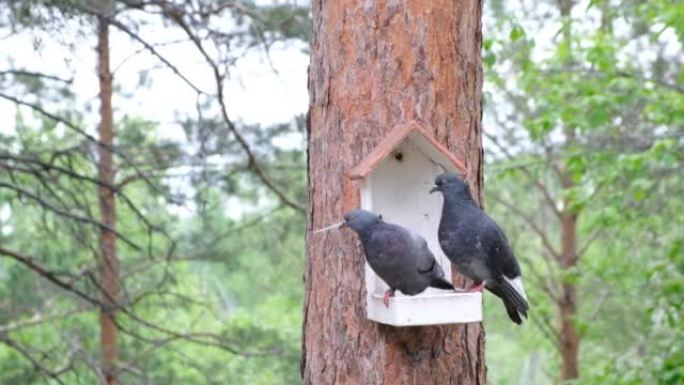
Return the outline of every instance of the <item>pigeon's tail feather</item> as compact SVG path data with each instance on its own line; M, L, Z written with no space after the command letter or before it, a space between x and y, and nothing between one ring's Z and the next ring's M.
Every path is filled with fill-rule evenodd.
M435 277L436 278L433 278L431 283L430 286L436 288L446 290L454 290L454 288L452 284L447 281L443 278L439 278Z
M504 304L506 308L506 310L511 320L515 323L519 325L522 324L522 319L520 315L520 314L512 303L505 300L504 299Z
M526 300L510 281L506 280L501 280L497 285L501 294L500 296L503 300L509 315L513 321L519 324L522 320L520 316L527 318L527 314L529 306ZM512 313L516 313L514 318Z

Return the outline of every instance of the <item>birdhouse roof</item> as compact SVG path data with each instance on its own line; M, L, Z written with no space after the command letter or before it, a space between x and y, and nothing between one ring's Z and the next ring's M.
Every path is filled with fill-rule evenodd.
M435 140L420 124L415 121L409 121L411 122L399 124L393 127L373 150L364 158L350 171L349 176L352 179L364 179L389 155L401 144L409 137L416 140L421 147L428 152L429 157L430 153L438 155L445 163L443 166L465 172L466 170L462 162L455 157L447 148Z

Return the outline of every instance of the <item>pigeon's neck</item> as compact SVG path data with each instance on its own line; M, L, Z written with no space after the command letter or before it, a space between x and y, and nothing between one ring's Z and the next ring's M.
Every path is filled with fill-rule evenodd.
M448 194L444 194L444 198L443 213L442 218L458 218L463 211L470 208L474 206L477 207L473 199L468 193L462 194L446 193Z

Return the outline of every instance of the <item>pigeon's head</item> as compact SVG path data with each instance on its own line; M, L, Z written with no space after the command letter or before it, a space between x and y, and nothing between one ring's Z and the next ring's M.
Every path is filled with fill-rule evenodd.
M360 209L355 209L348 212L344 215L345 225L351 228L357 232L362 232L367 229L373 226L382 221L382 217L374 214L368 211Z
M446 172L437 176L435 182L435 186L429 191L432 193L438 191L445 193L447 192L453 194L466 194L470 195L469 188L467 184L463 181L457 173L453 172Z

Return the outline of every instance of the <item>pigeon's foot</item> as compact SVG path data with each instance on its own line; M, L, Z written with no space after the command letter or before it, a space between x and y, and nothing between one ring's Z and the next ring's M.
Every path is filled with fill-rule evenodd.
M465 292L482 292L485 286L485 282L483 281L481 282L475 282L469 287L465 289Z
M389 307L390 298L394 296L395 292L393 289L389 289L384 293L383 303L388 309Z

